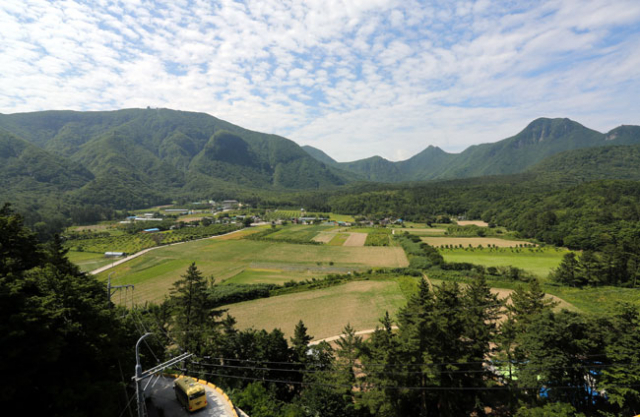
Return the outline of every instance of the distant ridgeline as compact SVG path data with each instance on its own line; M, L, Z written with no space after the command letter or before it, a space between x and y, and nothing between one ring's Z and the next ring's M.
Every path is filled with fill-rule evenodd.
M378 156L351 162L337 162L320 150L309 146L303 147L311 156L328 165L361 175L370 181L387 182L418 181L434 179L450 179L521 173L548 157L562 152L588 148L617 145L633 145L640 144L640 126L620 126L605 134L589 129L569 119L555 119L541 118L532 122L522 131L516 135L498 142L471 146L459 154L450 154L437 147L430 146L406 161L392 162ZM594 154L603 155L599 163L607 164L610 157L617 157L596 150ZM558 162L566 162L561 159L557 159L549 164L556 168Z
M602 179L640 179L640 126L621 126L606 134L596 132L567 119L537 119L515 136L495 143L473 146L459 154L450 154L431 146L407 161L391 162L378 157L347 163L338 163L319 150L301 146L283 137L251 131L205 114L161 109L128 109L108 112L53 111L0 115L0 202L10 201L32 227L58 230L71 222L84 223L115 217L113 210L147 207L172 201L236 198L255 206L291 205L319 211L340 210L357 214L385 212L395 207L388 200L383 206L373 207L377 200L354 203L347 196L369 192L394 192L409 187L399 181L448 180L427 186L430 191L458 189L457 195L470 195L465 190L511 184L527 190L549 191L581 182ZM466 212L473 201L456 206L444 204L440 213L458 214ZM433 214L435 206L397 211L416 217ZM484 191L474 191L480 199Z

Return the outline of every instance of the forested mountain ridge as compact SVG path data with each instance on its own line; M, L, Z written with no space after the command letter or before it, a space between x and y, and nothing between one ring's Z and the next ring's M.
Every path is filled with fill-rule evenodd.
M585 148L616 145L629 145L640 144L640 126L620 126L605 134L587 128L578 123L568 119L558 119L539 118L530 123L524 130L512 137L493 143L474 145L458 154L450 154L436 147L430 146L420 153L405 161L392 162L380 157L374 157L350 162L336 163L337 167L362 175L371 181L390 182L415 181L439 179L463 178L521 173L546 158L562 152ZM315 150L309 155L318 158L320 150ZM327 158L331 157L322 153Z
M604 146L567 151L549 157L530 168L527 172L533 173L549 178L554 177L563 181L572 183L606 179L615 179L640 181L640 145L628 145L626 146Z
M68 165L70 169L83 171L90 180L83 182L69 181L65 189L80 201L103 204L118 209L165 202L187 190L244 188L253 189L315 189L345 184L353 175L339 171L315 160L293 142L279 136L250 131L206 114L162 109L127 109L115 111L93 112L55 111L0 115L0 128L9 133L17 140L28 142L32 153L38 150L42 165ZM14 181L11 172L28 171L27 166L17 165L13 171L3 170L1 180Z

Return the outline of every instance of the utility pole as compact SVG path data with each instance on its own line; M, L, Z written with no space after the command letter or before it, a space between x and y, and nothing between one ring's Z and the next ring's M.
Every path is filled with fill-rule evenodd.
M135 286L131 284L114 286L111 285L111 277L114 273L112 272L108 274L107 293L108 301L112 300L111 299L111 296L118 290L123 288L126 290L130 287L133 291ZM125 303L126 305L126 300Z
M135 349L136 359L135 375L136 387L137 405L138 413L138 417L144 417L145 414L144 409L144 391L141 386L142 380L142 368L140 363L139 352L139 345L141 341L153 333L146 333L137 341Z
M190 353L184 353L176 357L154 367L144 372L142 370L139 355L139 346L142 340L153 334L151 333L146 333L137 341L135 350L136 358L135 376L132 378L136 384L136 392L138 411L138 417L145 417L146 412L144 396L144 390L141 385L143 380L176 364L183 361L192 356Z

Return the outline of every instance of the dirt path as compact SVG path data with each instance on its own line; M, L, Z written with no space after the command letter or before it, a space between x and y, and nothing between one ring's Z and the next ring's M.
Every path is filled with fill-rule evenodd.
M341 334L339 335L330 337L322 339L310 341L309 346L311 346L316 345L324 341L325 342L330 343L336 341L342 337L346 336L346 334ZM376 331L375 327L374 329L369 329L356 332L355 335L361 336L362 335L367 335L372 333ZM395 330L399 329L398 326L392 326L392 329Z
M153 250L159 249L182 244L190 242L194 242L204 240L219 238L233 234L241 231L245 229L240 229L229 233L213 236L205 238L186 241L174 243L167 245L158 246L146 249L143 250L107 265L97 269L89 272L90 274L95 275L110 269L114 267L138 257L147 253Z

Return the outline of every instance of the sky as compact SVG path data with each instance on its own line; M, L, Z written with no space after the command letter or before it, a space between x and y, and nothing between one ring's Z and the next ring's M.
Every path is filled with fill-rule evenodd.
M493 142L516 134L537 117L568 117L602 133L622 124L640 124L640 0L604 0L502 1L324 0L289 1L285 0L236 1L218 0L68 0L64 1L6 0L0 1L0 113L63 109L90 111L149 106L203 112L249 129L281 135L302 144L318 147L340 162L379 155L391 160L405 160L432 144L450 152L460 152L472 144Z

